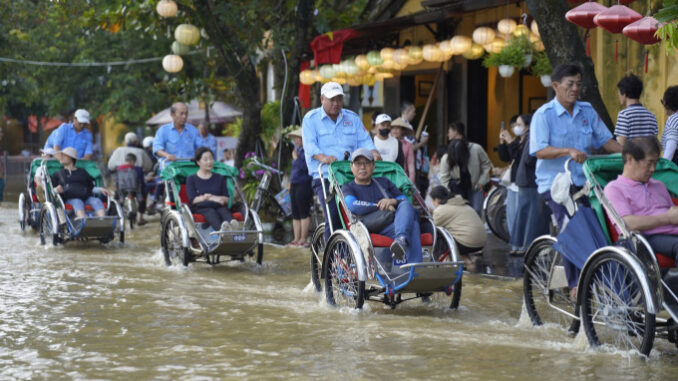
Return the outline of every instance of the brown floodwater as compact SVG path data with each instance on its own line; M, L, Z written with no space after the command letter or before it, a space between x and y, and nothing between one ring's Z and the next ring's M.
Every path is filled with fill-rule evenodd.
M460 310L448 310L449 297L436 294L428 305L416 300L399 305L394 311L382 304L368 302L362 311L331 308L309 283L308 250L267 245L261 268L251 261L217 265L193 264L186 268L165 266L159 246L159 221L128 232L125 245L71 242L56 248L40 246L37 233L19 231L16 202L3 202L0 213L0 379L130 379L193 380L238 378L261 379L398 379L529 380L561 379L622 380L669 380L678 378L678 348L658 339L649 359L618 351L602 352L588 348L584 337L571 338L561 324L550 324L535 329L522 314L522 280L465 273Z

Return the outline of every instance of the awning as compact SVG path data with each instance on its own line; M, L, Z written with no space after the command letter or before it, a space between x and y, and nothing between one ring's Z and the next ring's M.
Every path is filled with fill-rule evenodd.
M238 117L242 117L242 112L230 105L222 102L213 102L213 103L209 109L209 119L210 123L225 123L232 122ZM206 121L205 114L205 104L200 102L197 100L193 100L187 104L188 110L188 114L187 123L196 124ZM147 125L163 125L173 122L170 113L170 108L166 108L158 113L148 120L146 122Z
M41 122L42 131L49 131L61 125L64 121L54 118L49 118L43 117L40 122ZM29 130L33 133L37 133L37 129L38 121L36 115L30 115L28 118L28 126Z

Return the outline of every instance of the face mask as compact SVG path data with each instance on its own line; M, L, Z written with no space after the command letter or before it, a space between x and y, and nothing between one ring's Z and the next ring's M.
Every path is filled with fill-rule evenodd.
M517 126L514 126L512 130L514 134L514 135L518 136L522 136L525 132L525 127L516 125Z
M387 137L389 135L390 131L390 129L379 129L379 134L383 137Z

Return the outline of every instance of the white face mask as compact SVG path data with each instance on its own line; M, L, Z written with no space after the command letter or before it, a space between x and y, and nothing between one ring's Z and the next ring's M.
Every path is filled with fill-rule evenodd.
M525 127L517 125L512 128L514 135L518 136L522 136L525 132Z

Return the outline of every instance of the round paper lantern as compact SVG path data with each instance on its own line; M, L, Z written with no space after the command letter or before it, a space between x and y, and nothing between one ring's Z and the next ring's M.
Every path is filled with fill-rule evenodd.
M386 47L382 49L381 48L380 54L381 58L385 61L392 60L395 52L394 48Z
M366 58L368 62L371 66L378 66L382 64L383 63L383 59L382 59L379 51L371 51L367 54Z
M322 82L323 80L327 80L319 73L321 72L317 69L315 69L312 71L314 76L314 80L317 82Z
M347 59L342 62L342 64L343 68L346 74L349 76L355 75L360 69L355 63L354 59Z
M583 28L589 29L594 28L597 26L594 20L595 16L603 11L607 10L608 8L595 2L587 2L574 8L567 12L565 16L568 21Z
M438 47L438 46L430 44L425 44L422 50L422 56L424 60L431 62L439 62L443 59L443 54Z
M518 25L514 31L512 33L513 36L518 37L525 36L529 35L530 31L528 27L526 25L520 24L522 25Z
M517 25L516 21L512 19L507 18L499 21L497 25L497 30L502 33L506 34L510 34L511 33L516 29Z
M187 45L182 44L178 41L174 41L171 46L171 49L174 54L178 55L182 55L186 54L190 51L190 47Z
M624 27L632 23L641 19L642 15L623 5L613 5L613 6L597 14L594 18L594 22L600 27L611 33L617 34L618 33L622 33Z
M545 50L545 47L542 40L540 38L539 40L533 43L533 45L535 49L537 52L541 52Z
M375 74L374 78L375 77L377 81L382 81L387 78L393 78L394 76L394 74L390 72L381 72L376 74Z
M658 38L654 36L659 27L658 22L654 17L648 16L626 26L623 30L623 34L628 37L642 44L650 45L662 41Z
M315 77L313 71L308 69L300 72L299 77L301 83L305 85L310 85L314 83L315 83Z
M370 87L375 85L377 81L375 76L371 74L369 74L364 77L363 78L363 83L368 86Z
M486 27L480 27L475 29L472 35L473 41L478 44L485 45L493 41L495 37L495 32L492 28Z
M404 49L396 49L393 55L393 61L398 65L403 65L403 64L407 65L409 62L409 56L408 52Z
M540 35L537 22L535 21L537 20L532 20L530 28L532 33L538 37L540 37Z
M175 73L181 71L183 67L183 61L181 57L177 55L169 54L171 55L167 55L163 58L162 65L164 70L170 73Z
M176 40L181 43L185 45L191 46L197 44L200 38L200 32L198 28L193 25L189 24L180 24L176 29L174 35Z
M319 73L323 78L330 79L334 77L334 70L332 66L333 65L322 65L319 70Z
M361 85L360 81L357 78L353 77L349 77L347 80L347 84L352 87L356 87Z
M484 54L485 53L484 49L481 45L473 43L468 51L462 54L465 58L469 60L473 60L481 58Z
M453 37L450 41L454 54L463 54L470 50L472 46L472 41L469 37L465 36L458 35Z
M360 69L365 70L369 69L370 65L368 61L367 60L366 55L357 55L355 59L355 63Z
M442 53L446 56L452 56L454 52L451 42L448 40L444 40L438 44L438 46Z
M343 62L339 62L341 63L331 65L334 72L334 77L345 78L347 74Z
M485 50L489 53L498 53L503 49L506 44L505 40L497 37L491 42L490 43L483 46Z
M168 18L176 16L178 8L176 3L171 0L162 0L157 4L156 9L157 13L162 17Z
M413 61L417 61L423 59L423 52L421 47L417 46L411 46L408 52L411 62Z
M346 78L342 77L334 77L330 80L337 83L341 85L345 84L347 82Z
M389 69L394 69L396 64L395 64L393 60L384 60L381 66L384 68Z

